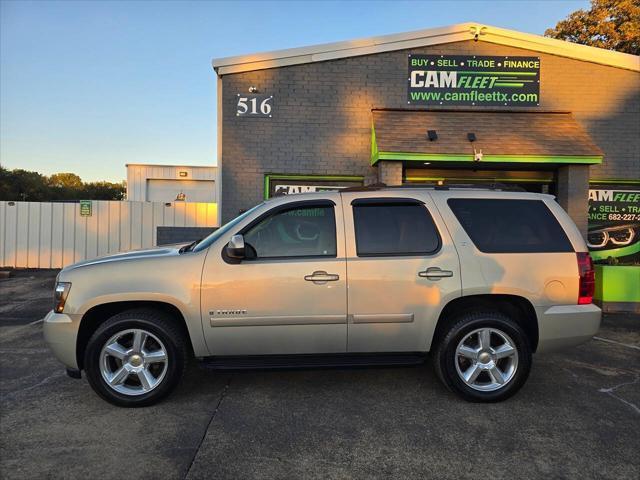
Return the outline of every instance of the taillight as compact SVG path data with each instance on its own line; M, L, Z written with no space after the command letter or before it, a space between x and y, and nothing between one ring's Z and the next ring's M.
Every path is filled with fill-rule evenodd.
M578 269L580 278L579 279L579 289L578 304L592 304L595 288L595 272L592 260L588 252L579 252L577 255Z

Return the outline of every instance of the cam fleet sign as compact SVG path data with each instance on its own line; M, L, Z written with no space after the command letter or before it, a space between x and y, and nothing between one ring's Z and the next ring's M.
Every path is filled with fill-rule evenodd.
M336 178L319 176L315 178L312 176L307 177L295 175L290 176L284 175L267 175L265 186L265 198L270 198L274 196L288 195L313 192L320 192L332 190L338 190L350 187L361 186L363 182L358 179L353 179L344 177Z
M438 55L410 54L408 58L408 93L407 104L412 105L518 106L540 106L540 59L536 57L504 57L482 56Z
M278 196L281 195L288 195L302 193L311 193L336 190L347 188L343 186L320 185L308 185L276 184L275 187L274 195Z

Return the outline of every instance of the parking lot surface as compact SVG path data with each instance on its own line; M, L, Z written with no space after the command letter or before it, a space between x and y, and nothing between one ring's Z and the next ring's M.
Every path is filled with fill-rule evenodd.
M141 409L119 409L99 399L84 380L69 379L43 342L41 319L50 308L55 271L23 271L0 281L0 477L5 478L114 478L156 479L345 478L640 478L640 317L629 315L607 315L597 338L588 343L562 353L534 356L534 367L526 386L513 398L500 404L471 404L458 399L438 382L429 363L417 367L220 373L193 366L175 393L158 406Z

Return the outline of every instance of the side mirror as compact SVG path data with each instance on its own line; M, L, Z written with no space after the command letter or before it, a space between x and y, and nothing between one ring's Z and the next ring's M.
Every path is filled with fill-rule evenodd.
M239 235L233 235L230 240L226 247L226 251L227 255L231 258L238 259L242 259L246 257L245 248L245 244L243 235L237 234Z

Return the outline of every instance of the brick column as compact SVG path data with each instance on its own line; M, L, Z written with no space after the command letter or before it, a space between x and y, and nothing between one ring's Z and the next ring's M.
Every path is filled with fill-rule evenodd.
M589 165L569 165L558 168L557 195L558 203L565 209L585 238L587 234L588 212L589 169Z
M385 184L389 186L400 185L402 184L402 176L403 168L402 162L398 161L379 161L377 165L378 167L378 181Z

